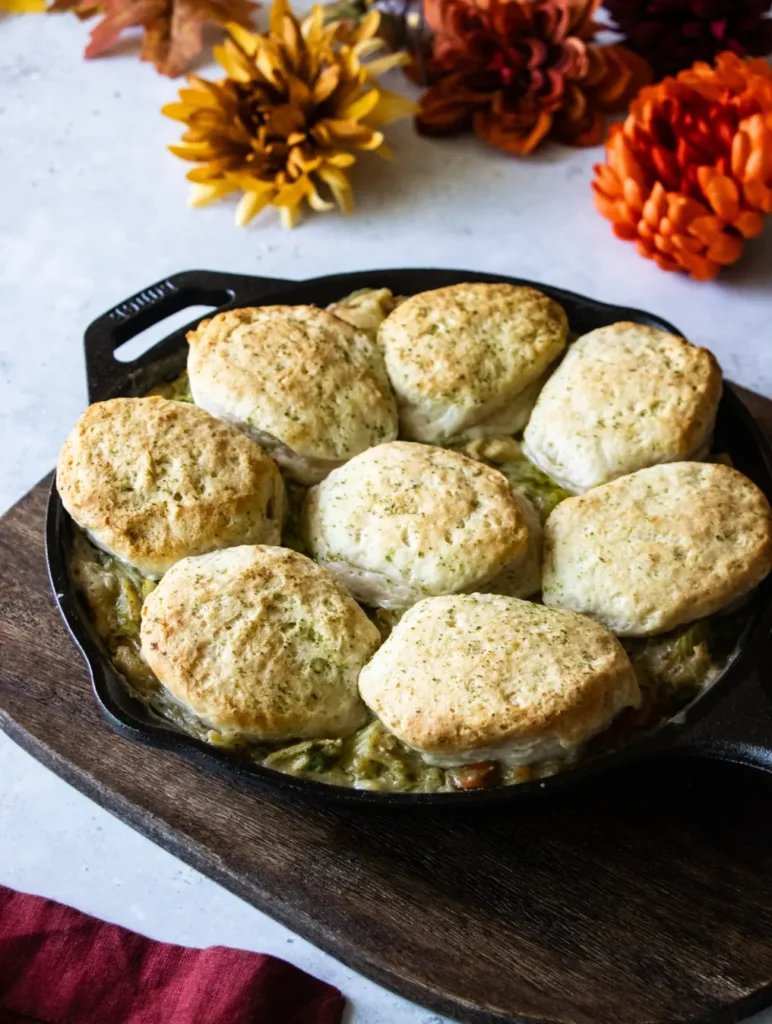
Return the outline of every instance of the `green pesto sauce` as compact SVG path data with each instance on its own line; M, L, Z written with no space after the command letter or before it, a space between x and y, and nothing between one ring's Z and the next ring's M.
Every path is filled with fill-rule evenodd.
M548 777L572 765L568 761L512 768L498 764L448 769L429 766L374 719L348 739L320 739L275 745L233 742L205 725L170 696L140 656L140 617L142 602L156 584L117 559L94 547L83 533L76 529L71 553L70 576L82 596L95 629L132 695L177 728L213 745L227 748L236 756L294 775L312 778L328 784L383 791L446 792L481 785L508 785ZM717 676L734 651L747 620L747 610L710 618L651 639L621 639L634 667L644 697L641 709L624 711L605 733L591 741L586 756L618 748L642 731L673 715L695 697L699 690ZM542 520L569 494L525 459L516 438L489 438L456 447L460 451L497 468L534 504ZM288 509L281 544L307 554L301 533L301 514L306 488L287 479ZM150 392L174 400L192 402L187 372ZM399 617L398 613L365 609L385 638Z

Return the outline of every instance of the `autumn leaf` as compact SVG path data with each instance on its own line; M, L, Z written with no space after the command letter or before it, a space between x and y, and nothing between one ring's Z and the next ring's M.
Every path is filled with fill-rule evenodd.
M104 8L101 2L93 2L93 0L55 0L55 2L47 8L48 13L57 13L72 12L81 20L86 20L100 13L104 13Z
M246 28L251 28L253 13L259 5L251 0L101 0L101 7L89 6L87 0L56 0L51 11L72 10L81 17L98 12L105 15L92 32L85 54L87 58L97 57L112 48L126 29L143 28L144 34L141 58L154 64L160 73L173 77L180 75L203 47L203 25L211 24L223 27L230 22Z

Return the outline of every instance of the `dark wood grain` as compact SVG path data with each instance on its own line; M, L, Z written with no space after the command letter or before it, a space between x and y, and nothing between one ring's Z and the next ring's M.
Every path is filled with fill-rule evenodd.
M42 536L47 481L43 481L0 521L0 726L51 769L138 830L348 964L409 998L467 1022L532 1020L578 1024L662 1024L666 1022L735 1021L772 1000L772 785L761 773L724 764L674 760L637 765L585 787L507 809L463 814L366 813L286 803L205 773L176 756L134 745L112 734L97 713L84 668L61 623L47 587ZM755 412L772 428L772 403L746 395Z

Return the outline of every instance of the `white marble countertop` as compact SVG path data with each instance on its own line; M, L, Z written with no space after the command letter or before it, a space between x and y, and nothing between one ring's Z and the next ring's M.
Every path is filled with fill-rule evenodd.
M137 60L132 45L121 43L119 56L87 63L80 58L88 30L71 17L5 17L0 24L0 309L0 512L7 508L52 467L61 442L86 403L81 337L88 323L111 305L176 270L203 268L299 278L338 271L402 265L469 268L532 278L652 311L672 321L694 341L714 349L728 377L772 397L772 231L750 244L742 261L715 283L699 284L661 272L612 237L609 225L594 212L588 187L599 152L553 148L525 161L483 149L471 139L436 142L418 139L407 124L395 127L391 135L399 156L396 165L365 157L354 176L359 208L354 218L318 215L288 234L269 211L247 230L235 229L228 202L195 212L186 208L185 166L165 151L179 127L158 114L161 105L176 98L176 86ZM399 999L351 971L120 824L0 735L0 883L50 896L160 939L193 945L225 944L278 954L340 987L352 1003L347 1024L442 1024L443 1019ZM772 1012L755 1019L772 1024Z

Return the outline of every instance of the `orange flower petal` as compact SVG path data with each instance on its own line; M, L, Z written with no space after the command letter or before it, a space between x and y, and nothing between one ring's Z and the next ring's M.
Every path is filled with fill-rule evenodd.
M656 227L661 219L667 211L667 200L665 190L661 182L657 181L654 186L648 199L644 205L642 211L643 219L652 227Z
M641 187L645 187L646 177L640 164L633 154L622 133L618 133L609 141L607 152L609 165L624 179L634 179Z
M684 230L692 220L697 217L710 215L710 210L704 205L688 197L668 192L668 216L679 230Z
M541 109L533 120L525 119L522 123L508 124L484 112L480 112L474 115L473 126L475 133L480 139L505 152L520 155L531 153L546 136L551 128L553 120L551 113Z
M765 186L762 182L756 181L749 181L745 185L743 190L746 203L755 210L767 214L772 213L772 188Z
M737 261L742 253L744 246L744 239L734 235L723 234L721 237L711 244L707 250L706 255L708 259L717 263L724 265L728 265Z
M764 225L763 217L756 211L747 210L742 212L735 220L733 225L740 234L746 239L758 236L762 232Z
M735 182L730 178L717 172L706 166L701 166L697 172L697 179L706 198L715 212L726 221L731 222L737 217L740 211L739 204L739 191Z
M686 251L696 254L704 253L705 247L704 243L697 238L682 234L672 235L672 243L674 251Z
M718 236L722 234L726 226L726 222L717 216L713 215L708 215L695 218L689 224L687 230L690 235L698 239L705 245L711 244Z
M655 168L659 178L670 188L677 188L680 178L680 171L678 163L674 154L670 151L661 146L653 146L650 153L650 158Z
M688 271L691 276L697 280L705 281L714 279L717 275L720 269L720 264L711 261L702 256L690 253L686 249L679 251L679 260Z
M766 145L755 148L749 155L746 162L745 167L744 177L757 179L766 182L772 182L772 135L771 133Z
M658 267L660 269L667 272L676 272L682 269L678 262L673 259L664 256L659 253L655 253L652 258Z
M640 212L632 208L620 200L618 209L617 221L628 225L636 229L640 220Z
M596 177L592 184L593 189L600 191L609 197L619 198L623 193L623 185L616 172L604 164L594 166Z
M748 158L751 152L751 141L746 132L738 131L733 140L731 150L731 169L734 176L741 180L745 174L745 169Z
M654 243L658 251L670 254L673 250L673 245L671 240L659 233L654 234Z
M618 221L613 224L613 232L615 236L622 240L629 241L635 241L638 237L638 233L636 227L620 221Z
M617 199L611 199L598 189L593 182L593 201L596 208L600 214L615 223L620 218L619 213L619 209L621 205Z
M623 187L623 197L628 206L640 212L644 208L645 198L644 191L639 183L629 178L625 180Z

